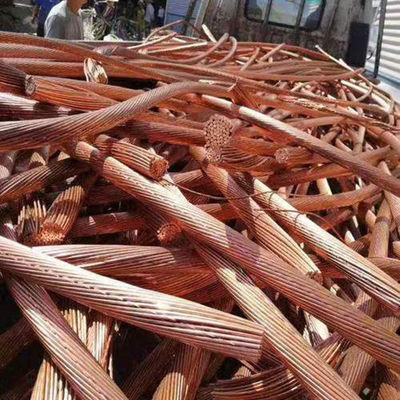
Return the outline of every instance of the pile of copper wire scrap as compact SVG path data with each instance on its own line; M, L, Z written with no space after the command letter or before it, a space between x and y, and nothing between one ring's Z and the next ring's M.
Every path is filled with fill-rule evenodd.
M273 400L296 399L343 400L368 399L391 400L400 398L400 221L400 109L392 97L364 77L362 70L353 69L319 49L313 51L293 46L239 41L227 34L217 39L205 28L195 38L178 35L168 26L156 30L138 46L77 44L0 32L0 239L1 303L0 328L0 400L142 400Z

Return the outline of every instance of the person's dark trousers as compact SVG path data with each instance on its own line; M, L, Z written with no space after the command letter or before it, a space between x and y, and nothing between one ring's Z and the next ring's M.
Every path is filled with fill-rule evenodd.
M37 36L42 37L44 37L45 32L44 31L44 23L38 23L37 30Z

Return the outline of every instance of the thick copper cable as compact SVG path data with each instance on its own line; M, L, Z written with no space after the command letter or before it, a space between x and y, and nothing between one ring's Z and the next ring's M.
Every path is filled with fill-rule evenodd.
M145 175L157 180L160 180L167 171L168 167L168 162L165 158L143 148L122 140L118 140L104 134L97 137L94 143L97 148L101 151L112 156L132 168Z
M131 121L129 124L129 131L127 130L133 137L146 138L153 142L160 141L167 143L182 145L204 145L205 143L204 135L202 131L185 127L175 126L157 123L135 121Z
M115 233L120 232L124 232L140 228L144 226L145 222L144 218L137 213L125 212L120 212L116 213L102 214L77 218L70 231L68 236L71 238L75 238Z
M140 207L138 212L146 221L146 228L154 234L161 245L168 246L177 245L183 241L182 232L181 228L178 224L174 223L167 219L162 215L150 208L144 206Z
M212 397L219 400L232 398L254 400L260 398L260 396L276 400L278 399L297 396L301 394L303 390L292 373L285 370L285 367L280 366L263 372L254 374L249 377L240 378L231 380L219 381L214 385L210 385L210 389L212 393ZM319 353L334 369L339 364L341 352L347 348L346 342L341 339L334 335L316 348Z
M196 396L197 391L202 379L211 357L211 353L188 345L180 344L175 350L175 356L166 374L161 381L156 390L153 396L152 400L194 400ZM231 312L233 305L232 301L224 301L216 304L216 308L226 312Z
M2 57L9 58L24 58L45 59L49 60L72 61L82 61L82 57L70 54L68 52L64 52L56 50L48 49L41 47L26 45L22 44L18 44L0 43L0 53Z
M31 370L21 378L18 380L18 384L13 387L6 392L2 393L0 396L0 400L27 400L31 393L34 382L34 372L35 371Z
M279 196L273 192L265 185L256 179L246 179L246 177L239 177L240 184L251 194L260 194L254 197L254 200L267 212L271 214L298 235L322 257L330 261L338 269L381 302L391 307L394 311L398 311L396 304L396 286L393 285L394 280L389 277L378 268L370 262L354 252L338 240L312 222L306 215L300 213L287 202ZM379 286L386 287L386 294L383 296L383 291L377 289Z
M10 65L0 60L0 87L3 91L19 95L23 95L24 91L24 82L26 74L18 69L13 67Z
M154 381L162 377L162 375L174 354L175 350L179 343L169 339L164 339L153 350L130 374L125 381L122 387L123 391L129 400L138 400L147 390L150 385L154 384Z
M25 92L27 96L38 101L59 106L67 107L74 110L87 111L96 110L113 105L117 102L110 99L88 91L81 90L77 90L71 87L65 86L36 77L34 77L27 75L25 83Z
M86 166L71 159L64 159L66 160L52 162L48 165L37 167L19 174L15 174L1 180L0 181L0 201L1 203L17 199L25 195L39 190L50 184L84 172L88 169Z
M68 109L40 103L5 93L0 93L0 120L9 120L7 121L15 120L32 119L47 118L70 115L74 112Z
M355 157L337 149L333 146L323 142L299 130L256 111L243 107L239 107L224 100L207 96L202 96L211 103L233 113L233 115L237 115L261 127L265 130L267 137L271 135L276 139L291 144L296 144L301 145L342 166L351 170L363 178L376 184L377 186L382 187L394 194L400 195L400 184L395 178L384 174L378 169L362 161Z
M179 340L215 351L246 359L258 359L260 355L262 330L259 325L244 320L191 302L143 289L107 278L79 268L45 255L4 238L0 237L0 246L4 255L1 262L1 267L14 273L26 277L56 292L113 317ZM36 259L35 263L25 263L30 259ZM72 287L69 282L75 282Z
M133 194L139 199L146 202L180 224L185 231L195 236L199 240L219 250L253 274L259 277L284 294L297 304L326 323L335 328L367 351L372 352L376 358L385 363L393 364L393 350L397 345L388 349L389 342L397 342L398 338L374 324L373 320L360 313L330 294L315 282L303 276L295 270L280 262L271 254L233 230L204 213L188 203L184 203L174 195L157 184L149 181L110 157L105 160L93 147L85 143L81 142L77 144L69 146L68 151L76 157L89 163L100 173L114 184ZM360 324L369 326L367 343L364 330L360 327L356 334L350 325ZM325 300L331 307L324 306ZM388 338L383 341L383 335ZM303 289L296 289L297 285ZM373 343L370 342L373 335Z
M50 77L40 77L40 79L45 80L51 83L51 82L80 91L90 92L112 100L120 101L124 101L143 93L143 90L136 90L108 84L107 85L94 82L88 82L60 77ZM199 105L190 104L183 100L171 99L160 103L160 105L164 106L172 110L178 111L191 112L195 109L204 110L207 109Z
M149 74L144 70L127 63L101 54L83 47L78 46L64 41L51 40L42 38L29 36L7 32L1 32L0 39L0 43L8 43L28 45L35 45L39 47L67 52L68 53L84 58L90 58L119 68L122 70L130 71L140 76L152 79L163 79L164 76L159 74Z
M46 400L58 397L62 394L67 397L76 397L71 387L51 359L47 353L45 356L40 367L35 384L32 391L31 400L39 400L43 398L43 393ZM83 327L82 320L85 320L86 315L86 310L81 309L77 309L71 305L68 301L62 300L58 305L63 316L82 342L86 343L86 327Z
M358 393L360 392L369 372L375 361L371 356L355 346L352 346L347 353L340 368L341 374L351 387ZM381 204L373 230L369 250L369 257L387 257L388 253L389 237L391 221L391 215L388 203L384 200ZM368 315L373 315L379 305L365 293L361 292L356 303L363 304L364 310ZM382 324L389 329L395 332L400 325L400 320L395 317L390 317L382 320Z
M385 197L389 205L392 216L393 216L393 220L396 225L398 232L400 232L400 201L398 197L389 192L385 191ZM379 167L387 174L393 175L391 174L393 174L389 169L387 164L386 163L382 161L379 165Z
M7 330L0 335L0 369L2 369L8 365L22 350L36 340L36 338L29 325L25 318L22 318Z
M6 274L5 278L8 288L19 307L35 333L50 355L53 361L62 372L74 390L82 400L94 400L100 392L105 399L117 399L126 400L125 396L112 380L107 376L69 326L46 291L41 287L10 276ZM9 217L3 213L1 217L1 234L9 237L1 236L1 239L13 245L19 245L15 241L15 233L7 226L10 225Z
M151 400L182 400L194 397L195 393L190 391L192 383L196 376L201 359L205 356L201 353L205 353L201 349L190 346L181 343L176 350L175 357L169 370L160 383ZM205 355L209 357L211 353L207 352Z
M226 170L214 166L206 163L206 151L197 147L198 148L191 148L191 155L201 164L203 169L210 178L232 205L236 212L241 218L260 244L265 248L284 260L292 267L299 270L299 271L316 279L320 278L320 271L303 251L299 247L295 241L271 218L263 211L253 199L247 197L247 193L233 179Z
M327 160L311 152L303 147L284 147L277 150L274 155L276 159L279 163L284 164L289 168L305 164L317 164L326 163Z
M43 289L36 285L29 284L20 280L13 279L8 281L8 285L13 296L43 344L51 355L52 359L65 376L74 390L81 399L93 400L98 398L99 392L106 399L127 399L116 385L104 372L87 350L63 318L49 296ZM86 373L90 370L90 375Z
M268 180L268 184L272 187L279 187L308 182L323 178L328 178L332 177L334 178L354 175L354 173L348 169L336 164L325 164L327 165L317 166L310 169L305 169L286 171L272 175ZM363 153L357 157L362 160L367 162L372 165L376 165L383 159L389 156L391 151L389 147L384 147L378 149Z
M278 310L272 302L251 280L244 272L233 263L227 260L216 252L204 246L197 243L196 248L200 256L204 258L205 262L212 268L244 312L252 319L257 321L265 327L266 340L282 361L297 377L309 392L317 399L356 399L359 397L342 383L339 377L325 363L303 340L299 334Z
M381 383L379 389L377 396L377 400L393 400L399 397L400 389L400 375L386 368L384 368L382 374L383 378Z
M1 136L0 145L0 150L14 150L26 148L35 148L50 144L60 144L72 138L88 135L92 135L104 132L133 118L135 114L145 111L163 100L186 93L195 91L216 92L223 90L214 86L205 84L190 82L184 82L158 88L142 94L124 102L96 111L66 117L25 121L0 122L0 132Z
M193 250L182 248L178 248L151 246L141 246L107 245L103 244L101 245L68 245L42 246L38 249L43 253L102 275L114 277L121 277L138 276L155 273L169 275L193 273L203 273L207 271L206 267Z
M30 241L30 245L45 245L58 244L62 243L72 228L79 213L84 200L91 187L97 178L94 174L87 174L89 175L77 177L70 186L55 199L42 222L41 226L37 233L31 236Z

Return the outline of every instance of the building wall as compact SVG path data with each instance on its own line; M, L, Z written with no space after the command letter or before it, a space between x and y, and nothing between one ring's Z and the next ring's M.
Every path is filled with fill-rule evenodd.
M325 0L325 8L320 27L318 30L312 32L300 31L298 36L294 38L294 30L291 28L280 27L269 24L263 32L262 23L251 21L245 17L246 0L211 0L209 5L204 23L209 27L216 37L221 36L224 32L228 32L243 41L261 41L266 42L296 44L312 49L316 44L320 44L322 47L333 55L339 57L344 57L348 44L349 29L352 21L367 22L371 17L371 8L372 0Z

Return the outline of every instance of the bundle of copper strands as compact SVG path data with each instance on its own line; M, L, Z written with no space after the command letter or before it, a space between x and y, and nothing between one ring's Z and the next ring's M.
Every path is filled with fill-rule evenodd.
M175 34L171 25L155 30L144 42L135 46L78 44L0 32L0 270L1 274L0 399L63 400L253 400L316 399L321 400L400 399L400 227L400 108L394 99L364 77L362 70L354 69L318 48L314 51L283 44L240 42L227 34L215 39L206 27L193 38Z

